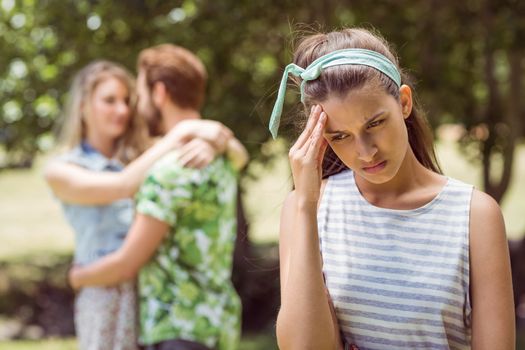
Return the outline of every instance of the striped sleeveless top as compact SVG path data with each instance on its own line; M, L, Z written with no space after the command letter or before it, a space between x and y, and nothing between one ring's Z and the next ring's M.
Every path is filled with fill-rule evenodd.
M346 349L374 350L372 349L470 349L471 337L471 307L469 297L469 217L472 186L450 178L442 190L432 201L421 207L410 210L398 210L381 208L371 205L361 194L356 186L353 171L347 170L329 178L322 197L318 212L318 227L325 282L333 304Z

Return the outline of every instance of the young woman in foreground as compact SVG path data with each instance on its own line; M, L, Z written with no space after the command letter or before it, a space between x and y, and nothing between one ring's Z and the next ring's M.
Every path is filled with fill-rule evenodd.
M514 317L509 259L504 224L500 208L491 197L459 181L442 175L434 155L431 134L421 113L414 104L412 87L401 72L395 55L383 39L364 29L346 29L340 31L306 37L295 50L293 63L286 68L270 124L271 133L276 136L288 74L293 74L300 85L302 101L309 115L306 126L289 153L295 189L286 200L282 212L280 233L281 289L282 306L277 321L277 336L280 349L515 349Z

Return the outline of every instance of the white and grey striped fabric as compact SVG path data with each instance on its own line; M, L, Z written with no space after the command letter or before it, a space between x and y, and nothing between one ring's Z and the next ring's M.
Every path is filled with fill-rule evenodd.
M328 290L333 302L341 331L348 349L372 350L377 349L470 349L471 337L470 321L471 311L469 296L469 215L472 186L449 178L442 191L428 204L412 210L397 210L380 208L372 205L361 195L356 185L353 172L348 170L329 178L318 211L318 224L324 274Z

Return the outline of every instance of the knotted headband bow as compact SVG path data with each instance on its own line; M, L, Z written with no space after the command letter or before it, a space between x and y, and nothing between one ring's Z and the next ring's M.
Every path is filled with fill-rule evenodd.
M325 68L341 65L364 65L378 70L386 75L391 79L399 86L401 86L401 77L396 65L383 55L375 51L364 49L344 49L335 51L320 57L313 62L305 69L302 68L293 63L286 66L280 84L276 102L273 108L269 125L269 129L274 139L276 139L281 117L289 73L302 79L300 87L301 95L301 102L304 102L304 89L306 82L317 79Z

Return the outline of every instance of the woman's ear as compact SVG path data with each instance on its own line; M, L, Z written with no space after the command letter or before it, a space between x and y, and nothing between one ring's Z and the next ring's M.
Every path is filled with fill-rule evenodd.
M408 85L403 84L400 88L399 90L400 94L400 102L404 119L408 118L411 113L413 106L412 94L411 89Z
M155 82L152 89L151 94L153 104L154 103L155 107L160 108L164 103L167 97L167 92L165 84L162 82Z

